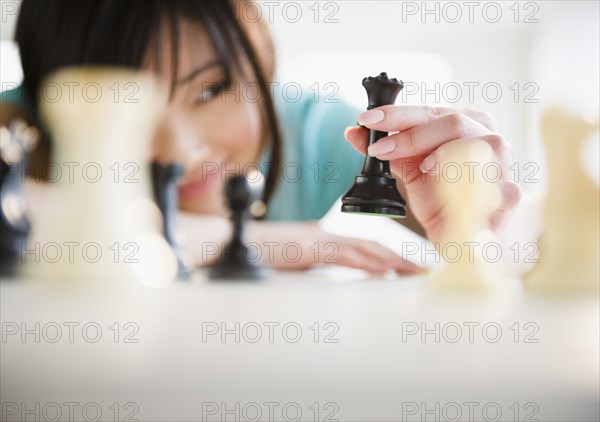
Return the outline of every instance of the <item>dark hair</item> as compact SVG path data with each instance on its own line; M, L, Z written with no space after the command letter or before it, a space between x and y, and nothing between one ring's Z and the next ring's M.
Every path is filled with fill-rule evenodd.
M23 85L28 96L34 100L44 78L61 67L84 65L111 65L140 68L143 60L150 47L159 50L158 34L165 22L170 33L173 83L177 73L180 22L184 19L201 24L207 32L224 67L226 80L231 82L234 71L257 84L261 92L262 104L263 142L271 139L271 155L263 199L267 204L275 188L279 172L282 140L273 102L268 85L273 73L273 46L262 21L252 23L261 33L266 50L256 50L248 32L248 24L236 16L234 0L22 0L15 37L20 50L24 79ZM249 64L250 74L245 71L245 63Z

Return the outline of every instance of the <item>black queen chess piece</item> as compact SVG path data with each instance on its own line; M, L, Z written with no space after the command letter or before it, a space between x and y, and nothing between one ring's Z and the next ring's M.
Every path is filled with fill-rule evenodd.
M233 225L233 235L229 242L221 252L220 260L209 269L209 277L214 280L232 281L239 280L261 280L267 277L270 272L259 261L258 253L253 253L251 248L247 246L245 235L245 226L250 214L250 208L256 198L257 194L243 175L236 175L227 181L225 188L225 194L230 211Z
M396 180L391 174L389 161L384 161L371 156L367 152L361 173L356 177L354 184L342 198L341 212L381 215L397 218L404 218L407 214L405 200L397 189ZM398 94L403 88L403 82L395 78L389 79L387 73L383 72L378 77L367 77L363 79L362 84L367 92L369 104L367 110L386 105L394 104ZM370 130L369 141L369 146L374 144L380 139L388 135L388 133L374 130Z

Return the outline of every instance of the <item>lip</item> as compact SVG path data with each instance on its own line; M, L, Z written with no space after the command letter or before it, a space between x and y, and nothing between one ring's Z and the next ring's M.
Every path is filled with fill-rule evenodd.
M203 194L211 190L215 184L219 182L220 178L220 173L212 173L210 174L202 174L196 179L190 181L179 186L178 189L179 195L183 197L192 197Z

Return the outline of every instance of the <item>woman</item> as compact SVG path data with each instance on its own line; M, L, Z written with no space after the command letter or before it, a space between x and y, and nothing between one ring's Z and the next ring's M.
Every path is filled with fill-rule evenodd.
M277 247L268 260L277 268L306 268L316 263L332 262L369 271L395 270L402 273L416 272L418 268L377 243L330 235L322 231L315 222L352 183L362 161L361 153L366 153L368 131L365 127L348 126L357 121L368 128L395 133L370 147L369 154L390 161L411 208L411 216L402 223L435 242L443 226L443 206L434 195L432 177L426 173L434 167L436 152L448 142L463 142L469 138L483 138L490 143L502 168L507 169L511 160L511 148L497 132L493 116L469 110L405 106L385 106L360 114L344 104L315 103L308 99L295 103L283 99L280 92L270 93L274 67L273 47L263 22L249 22L241 19L233 1L138 0L23 0L16 32L24 74L23 86L7 98L23 98L22 109L29 109L29 118L35 122L36 99L42 79L57 68L73 65L119 65L155 71L170 89L169 103L154 140L153 158L159 161L184 163L185 174L179 189L182 222L190 236L187 243L199 264L206 263L204 243L225 241L227 223L223 197L223 183L229 173L257 164L263 170L268 167L264 200L269 205L265 220L252 225L253 236L261 242L281 245L292 241L302 245L302 259L290 263ZM503 202L492 218L493 226L497 228L520 199L519 186L504 180L501 184ZM303 177L284 177L284 170L290 162L305 170ZM250 85L257 88L259 101L251 101L240 93ZM48 160L47 149L41 148L32 162ZM312 164L320 167L320 177L306 173ZM330 179L326 181L323 166L329 164ZM403 167L421 170L402 174ZM315 244L324 253L314 253ZM274 220L295 220L294 224ZM333 260L330 245L335 245Z

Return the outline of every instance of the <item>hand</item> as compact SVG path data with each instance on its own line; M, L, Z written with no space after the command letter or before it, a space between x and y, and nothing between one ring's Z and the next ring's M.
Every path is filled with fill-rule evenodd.
M316 222L281 223L273 222L252 222L249 228L252 240L261 247L262 260L267 265L284 270L303 270L318 265L340 265L378 273L394 270L400 274L413 274L422 270L418 267L377 242L334 235L323 231Z
M502 200L498 208L490 217L490 223L493 230L497 230L520 200L522 191L517 184L508 180L509 168L513 160L513 149L497 131L496 122L490 114L469 110L460 110L422 106L399 106L391 105L372 109L358 116L358 123L367 127L350 127L345 130L345 137L360 153L365 154L367 150L369 132L367 128L392 133L369 148L369 154L383 160L389 160L392 171L404 185L411 210L426 232L429 239L433 242L439 241L444 222L443 203L436 197L435 186L435 177L432 173L436 166L436 155L444 145L450 142L467 142L475 138L482 139L489 143L502 172L499 184L502 195Z
M304 270L320 264L331 265L341 265L373 272L383 272L392 269L401 274L412 274L420 271L420 268L379 244L375 242L332 235L322 230L316 222L281 223L248 221L247 234L251 248L259 248L261 260L265 265L284 270ZM187 234L181 245L192 265L201 267L214 264L220 256L221 251L231 237L232 229L230 220L223 217L210 217L181 212L178 216L179 232Z

